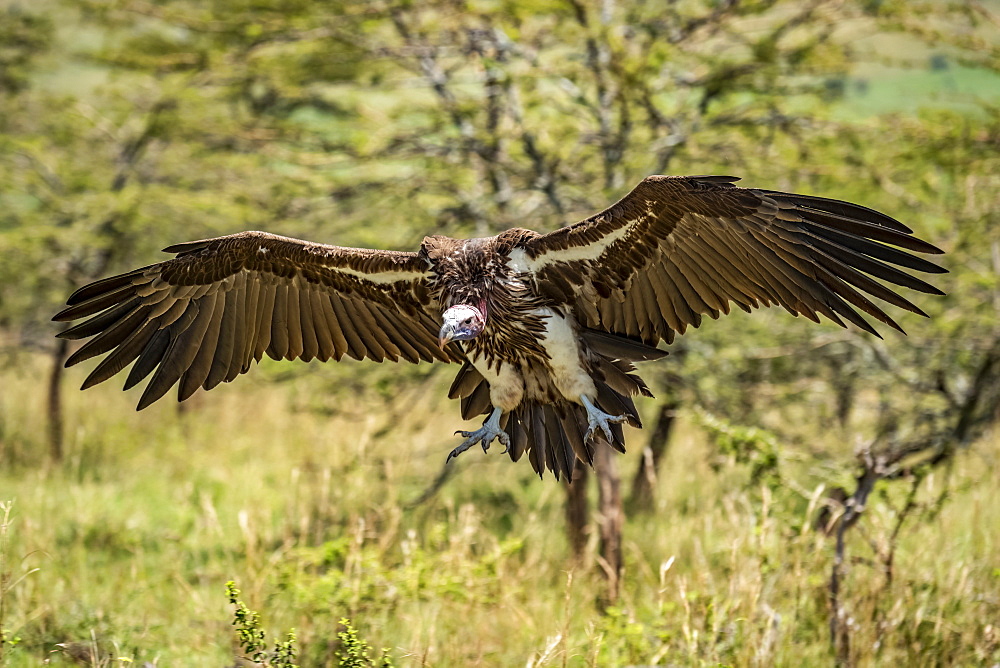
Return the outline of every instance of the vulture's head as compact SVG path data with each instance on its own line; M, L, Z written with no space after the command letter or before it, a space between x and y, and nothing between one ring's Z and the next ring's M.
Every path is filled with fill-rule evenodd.
M470 305L460 304L448 308L442 315L443 323L439 333L439 344L442 348L451 341L462 341L471 339L481 334L485 326L485 316L481 310Z

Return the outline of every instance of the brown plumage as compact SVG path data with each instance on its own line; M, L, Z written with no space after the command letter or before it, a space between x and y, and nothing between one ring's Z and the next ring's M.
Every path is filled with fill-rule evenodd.
M425 238L418 253L330 247L254 231L168 247L175 258L90 284L76 291L55 320L90 318L58 334L69 339L91 338L66 361L68 366L106 353L84 383L85 389L132 366L124 386L128 389L152 374L138 403L142 410L177 384L179 400L242 374L265 354L275 359L358 359L456 362L462 365L449 395L460 400L463 417L490 416L452 455L499 438L514 461L526 453L535 471L570 477L576 458L591 464L595 445L606 443L624 452L623 422L640 427L632 396L650 393L632 364L666 355L655 347L709 317L774 304L818 322L820 314L845 327L845 321L878 336L862 313L903 331L869 296L925 316L919 308L877 280L931 294L943 293L904 270L941 274L945 270L908 252L941 253L896 220L865 207L817 197L734 187L734 177L650 177L605 212L546 235L516 228L486 239Z

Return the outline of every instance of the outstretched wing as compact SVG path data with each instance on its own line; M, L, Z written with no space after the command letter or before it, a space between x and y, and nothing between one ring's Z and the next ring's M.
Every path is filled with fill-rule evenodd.
M187 398L200 387L210 389L245 372L265 354L275 359L340 360L345 354L356 359L425 361L458 361L461 353L438 349L438 325L427 308L431 301L426 285L428 264L414 253L347 248L315 244L260 232L246 232L229 236L175 245L164 250L179 254L175 258L87 285L74 293L54 320L70 321L93 316L58 335L72 340L93 337L67 360L68 366L111 351L85 380L84 389L110 378L135 361L124 386L127 390L153 373L137 407L143 409L179 382L179 401Z
M583 221L545 235L526 236L510 254L510 267L533 275L539 290L549 297L575 305L576 316L589 327L636 337L654 345L701 323L702 314L717 318L736 304L744 310L774 304L818 322L820 313L843 327L845 320L874 335L879 335L857 309L902 332L898 324L865 294L925 316L918 307L875 279L934 295L944 293L900 268L932 273L944 273L945 269L907 252L942 253L939 249L913 236L911 230L896 220L868 208L836 200L733 186L734 177L682 177L650 176L611 208Z

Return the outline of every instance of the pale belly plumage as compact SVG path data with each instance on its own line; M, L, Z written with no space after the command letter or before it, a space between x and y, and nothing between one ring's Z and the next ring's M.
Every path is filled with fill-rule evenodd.
M543 319L545 328L538 339L548 358L543 363L540 359L513 363L492 364L484 357L471 357L472 364L489 383L492 404L507 412L513 410L524 400L549 402L557 398L580 404L583 396L593 397L596 393L594 382L584 365L586 354L580 347L580 341L575 331L575 324L570 318L547 308L542 308L532 312Z

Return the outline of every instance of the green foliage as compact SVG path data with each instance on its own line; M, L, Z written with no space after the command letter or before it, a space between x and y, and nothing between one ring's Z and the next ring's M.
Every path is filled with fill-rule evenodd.
M736 425L703 411L697 413L699 423L706 431L708 436L714 443L721 454L737 463L750 465L750 482L755 484L761 482L773 487L781 483L779 464L779 446L775 435L763 429L741 425Z
M297 652L295 630L290 630L283 641L277 641L272 652L268 653L265 638L265 632L260 626L260 614L247 607L239 597L240 593L232 580L226 583L227 599L235 607L233 623L237 632L237 642L249 660L273 668L297 668L295 661Z
M0 93L15 94L25 89L30 84L32 73L32 65L51 48L54 36L54 25L50 16L27 11L14 4L0 8L0 68Z
M382 653L377 660L369 656L371 649L367 642L358 636L358 633L348 618L341 618L338 624L344 628L337 633L341 643L341 648L337 654L340 668L392 668L393 664L389 650L383 648Z
M230 581L226 583L228 601L235 607L233 624L237 631L238 643L251 661L261 662L266 659L266 652L265 631L260 628L260 622L259 613L248 609L239 598L240 593L234 582Z

